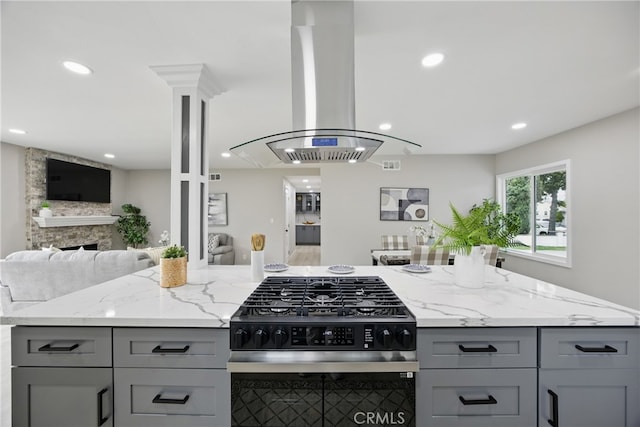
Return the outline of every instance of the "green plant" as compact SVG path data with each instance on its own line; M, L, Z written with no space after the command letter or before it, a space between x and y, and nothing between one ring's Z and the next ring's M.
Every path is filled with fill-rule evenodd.
M49 202L45 200L41 204L41 208L50 208L50 206Z
M183 246L178 246L174 244L174 245L167 248L162 252L161 257L162 258L181 258L186 256L187 252Z
M148 241L146 237L149 231L150 223L143 214L141 216L141 209L131 204L124 204L122 207L124 214L116 221L116 229L122 236L123 240L126 244L137 248L141 245L145 245Z
M466 216L462 214L450 203L454 223L448 226L435 221L441 232L434 245L445 247L456 253L470 254L473 246L484 245L496 245L500 247L511 247L519 243L514 239L520 227L520 218L514 214L503 214L498 203L485 199L480 206L474 205Z

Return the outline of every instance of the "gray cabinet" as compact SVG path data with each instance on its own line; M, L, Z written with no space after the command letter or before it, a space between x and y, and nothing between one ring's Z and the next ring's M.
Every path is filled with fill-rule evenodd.
M537 418L537 328L439 328L429 329L419 328L417 342L420 367L416 382L416 407L417 419L421 426L448 426L535 427Z
M218 329L170 328L114 328L114 377L116 426L180 426L184 427L199 426L221 427L230 425L230 375L226 370L226 363L229 357L229 336L227 330Z
M540 332L540 362L538 398L539 402L539 426L570 427L630 427L640 425L640 392L640 350L639 346L640 328L542 328Z
M12 427L49 427L56 426L75 427L94 426L109 427L113 426L113 403L112 368L58 368L17 367L12 369Z
M417 419L422 421L421 426L511 427L536 427L536 369L421 369L416 378L417 396Z
M321 208L321 202L320 193L296 193L296 212L312 212L316 213L320 212Z
M12 329L12 421L13 427L64 426L113 426L113 394L111 360L111 328L88 328L24 327L19 326Z
M321 230L319 225L296 225L296 245L320 245L320 234Z

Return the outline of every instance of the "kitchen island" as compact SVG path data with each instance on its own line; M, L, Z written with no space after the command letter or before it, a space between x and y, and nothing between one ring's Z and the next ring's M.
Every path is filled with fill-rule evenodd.
M357 266L353 275L379 276L390 286L415 315L418 328L417 348L420 369L416 376L417 426L444 425L538 426L553 424L560 426L640 426L638 399L640 355L640 311L487 265L484 288L466 289L453 285L453 266L433 266L430 273L408 273L400 266ZM61 415L55 411L67 397L89 396L86 402L74 405L88 412L77 420L100 418L103 426L146 425L230 425L229 416L228 331L230 317L259 283L251 281L250 266L210 266L201 270L188 270L188 285L171 289L160 288L158 266L5 315L0 322L13 326L13 399L14 425L39 425L35 413ZM186 404L174 395L165 396L153 390L178 382L181 390L193 386L202 392ZM292 267L278 276L332 276L325 267ZM461 403L458 398L460 388L480 397ZM175 355L176 351L195 352L196 357L189 361ZM98 396L72 391L75 386L84 391L92 383ZM54 352L36 354L45 345L54 346ZM45 418L40 425L51 425L51 418Z

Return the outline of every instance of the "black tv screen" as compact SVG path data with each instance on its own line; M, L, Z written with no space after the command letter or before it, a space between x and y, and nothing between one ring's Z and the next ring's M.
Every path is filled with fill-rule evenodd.
M111 175L110 170L47 158L46 197L49 200L58 200L92 202L106 203L110 203L110 193Z

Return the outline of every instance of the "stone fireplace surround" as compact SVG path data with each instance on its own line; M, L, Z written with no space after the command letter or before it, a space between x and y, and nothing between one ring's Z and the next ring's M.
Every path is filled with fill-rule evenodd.
M32 148L26 148L25 163L26 174L25 185L27 233L26 240L26 249L37 249L52 247L72 247L90 244L97 244L98 250L109 250L112 246L112 225L94 225L51 227L41 228L32 218L38 216L42 201L46 200L46 157L112 170L111 166L69 155ZM112 203L106 203L63 201L53 200L49 202L54 216L110 216L112 212Z

